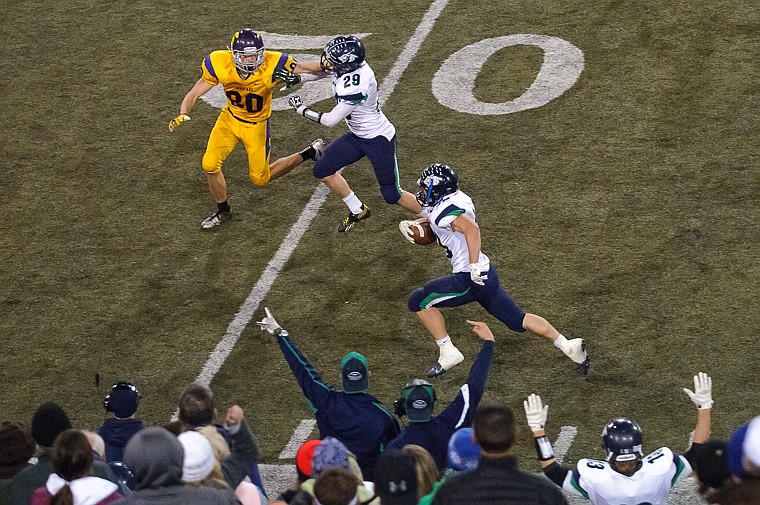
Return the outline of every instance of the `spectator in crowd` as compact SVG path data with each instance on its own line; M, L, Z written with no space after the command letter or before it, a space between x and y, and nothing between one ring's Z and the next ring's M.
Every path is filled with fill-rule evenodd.
M239 405L233 405L228 409L224 425L216 427L229 443L231 454L220 463L226 481L233 490L244 480L246 476L250 476L252 482L263 489L258 470L259 451L252 434L244 418L244 411ZM177 415L178 420L182 422L182 431L194 430L206 426L213 425L217 412L214 404L212 391L207 385L195 382L188 385L183 391L180 397Z
M230 490L229 486L224 479L220 466L216 461L211 443L204 435L197 431L188 431L179 435L178 439L183 449L183 468L182 479L185 484L192 486L202 486Z
M123 450L130 438L144 427L142 420L136 417L140 398L139 391L134 384L124 381L119 381L114 384L108 394L104 399L104 410L110 415L99 429L98 432L105 442L105 462L118 461L123 460Z
M92 449L95 461L105 461L105 443L103 438L97 433L87 430L80 430L86 437Z
M397 415L407 415L410 424L387 446L401 450L405 445L412 444L421 446L431 454L439 469L445 469L449 439L456 430L471 425L474 413L482 397L493 356L494 337L488 326L482 322L467 321L472 325L474 331L483 341L482 347L471 367L466 384L461 387L459 392L453 401L437 416L432 415L436 395L432 385L423 380L414 379L404 387L401 397L396 402Z
M34 490L45 485L50 474L54 472L51 459L52 447L57 436L62 432L72 428L70 420L65 411L57 404L50 402L40 405L33 416L31 423L31 435L39 447L37 454L38 460L36 464L22 470L15 475L11 482L9 492L9 504L14 505L28 505ZM115 482L116 478L107 464L99 461L93 461L91 469L91 474Z
M220 478L224 483L223 474L221 467L221 462L232 456L229 446L223 436L212 426L206 426L198 430L208 441L213 451L214 463L214 469L212 473L216 478ZM266 501L266 496L263 491L256 485L244 479L234 490L236 495L243 505L257 505Z
M511 408L495 403L484 403L477 408L473 424L473 438L481 446L481 458L476 469L450 478L441 485L432 503L438 505L469 503L510 505L565 504L567 503L559 488L554 486L544 478L518 470L514 451L518 436L517 424Z
M160 505L237 505L237 500L231 491L215 489L208 487L189 487L184 485L182 480L183 470L183 449L177 437L163 428L157 427L150 427L142 430L132 437L125 448L124 461L133 472L136 484L134 493L117 503L121 505Z
M30 501L31 505L48 505L52 503L59 505L87 504L92 505L105 505L119 499L123 496L118 493L118 486L113 482L98 477L90 476L90 470L94 460L92 447L85 434L77 430L70 429L62 432L56 437L52 450L51 462L54 472L49 475L44 486L35 490Z
M726 449L729 472L733 481L716 490L707 497L708 503L715 503L721 505L747 505L760 503L760 415L735 430L726 445Z
M296 467L297 477L293 486L286 490L277 497L277 501L297 505L311 505L311 497L308 493L302 492L301 485L312 477L312 469L314 453L317 447L321 444L322 440L308 440L300 446L296 454Z
M314 495L317 501L321 505L354 505L360 502L357 490L362 484L360 480L351 472L342 468L331 468L324 471L316 480L314 484Z
M414 457L410 454L397 449L388 449L378 459L375 471L375 491L382 505L414 505L418 504L417 479ZM465 500L460 503L471 503Z
M722 505L757 505L760 501L760 480L751 478L750 479L728 485L718 490L707 499L708 503Z
M748 423L741 426L736 429L730 438L727 445L728 453L728 464L730 472L736 482L746 479L760 478L760 416L753 419Z
M447 467L443 475L439 481L435 483L431 492L422 497L419 501L419 505L430 505L441 484L451 477L460 473L471 471L477 468L480 458L480 447L473 439L473 429L469 427L457 430L452 436L448 444Z
M359 352L352 352L344 356L341 363L342 369L342 391L325 383L293 341L286 330L281 327L274 318L269 308L265 308L266 317L258 323L261 329L275 335L285 358L305 396L309 402L315 414L321 438L335 437L346 445L350 452L355 455L365 479L372 480L375 461L384 448L399 432L398 422L392 414L382 406L378 399L367 393L369 386L369 373L367 359Z
M429 452L425 449L417 445L409 444L402 448L403 453L411 454L414 459L417 478L417 487L418 499L432 492L433 488L439 477L439 472L435 462Z
M727 454L727 446L726 442L718 440L709 440L703 444L692 444L692 446L684 455L691 464L694 475L694 480L695 486L698 492L702 497L706 498L716 491L731 481L731 476L728 469Z
M7 421L0 424L0 505L8 505L8 496L11 479L20 471L30 466L29 461L36 452L36 444L28 428L20 423Z
M373 491L364 485L361 471L357 469L352 469L351 460L351 455L346 446L340 441L333 437L327 437L315 448L312 463L312 478L304 482L301 487L303 491L314 497L314 486L317 479L328 469L337 468L347 471L353 474L360 484L356 491L360 501L365 502L371 499L373 495Z
M602 443L605 453L605 461L598 461L585 458L580 460L571 471L555 461L551 445L544 431L548 410L538 395L533 394L524 403L525 413L534 438L539 460L545 475L565 491L581 496L596 504L625 503L633 499L640 503L665 504L671 487L689 475L693 469L685 456L680 456L667 447L662 447L644 457L642 431L637 423L626 418L616 418L607 424L602 433ZM710 432L710 411L713 405L712 392L712 379L706 374L701 372L694 376L694 391L684 389L698 410L692 445L694 451L708 440Z

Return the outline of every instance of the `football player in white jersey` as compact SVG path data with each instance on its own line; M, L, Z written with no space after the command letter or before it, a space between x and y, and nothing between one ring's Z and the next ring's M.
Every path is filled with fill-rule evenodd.
M694 377L695 391L684 389L698 409L697 422L694 432L692 448L683 455L678 455L665 446L644 457L642 431L637 423L626 418L615 418L607 424L602 433L602 444L605 454L605 461L582 458L572 469L564 468L555 461L551 445L544 431L548 410L538 395L532 394L524 403L527 420L533 434L539 460L545 475L568 493L582 496L596 505L666 505L669 491L679 481L687 477L693 471L689 460L699 445L709 441L712 401L712 380L707 374L700 372Z
M439 347L439 359L428 372L428 377L436 377L463 361L463 355L452 343L439 307L454 307L476 301L513 331L522 332L529 330L548 339L576 363L582 374L587 375L590 361L582 339L568 339L560 333L543 317L523 311L500 285L498 274L487 256L481 252L481 236L472 199L458 188L458 175L449 165L434 163L425 168L417 181L421 191L417 193L417 200L424 208L422 221L428 221L441 246L445 249L452 266L452 274L429 281L424 286L412 292L408 300L408 309L416 313ZM407 239L413 242L409 225L412 221L402 221L399 226Z
M349 209L349 213L340 226L339 232L347 232L358 222L370 217L370 211L353 192L344 178L338 171L366 156L372 165L384 199L388 204L397 204L417 214L422 210L412 194L401 189L396 156L396 129L380 109L377 82L373 71L365 59L365 50L361 41L355 36L336 36L325 46L320 62L307 62L298 64L311 72L294 77L298 83L331 75L334 95L337 103L330 112L320 113L304 105L299 95L292 96L289 100L290 105L301 115L317 123L332 127L344 120L350 130L329 145L314 167L314 175L341 197Z

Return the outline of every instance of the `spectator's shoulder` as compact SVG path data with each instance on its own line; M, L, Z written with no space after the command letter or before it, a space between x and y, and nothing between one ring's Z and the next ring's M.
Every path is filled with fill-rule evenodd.
M231 490L225 490L206 487L197 487L193 488L184 488L187 495L188 501L193 502L196 498L198 502L210 505L221 504L237 504L238 500L237 499Z

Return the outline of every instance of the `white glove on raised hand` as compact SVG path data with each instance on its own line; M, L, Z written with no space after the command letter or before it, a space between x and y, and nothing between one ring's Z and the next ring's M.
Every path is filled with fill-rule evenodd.
M485 280L489 279L487 275L481 275L479 267L477 263L473 263L469 265L470 270L470 274L472 282L478 285L485 286Z
M266 317L262 320L257 322L261 330L266 331L271 334L279 334L283 331L282 327L278 324L269 308L265 306Z
M684 387L683 390L690 398L699 410L706 409L711 409L713 405L712 392L712 380L710 376L703 372L700 372L694 376L694 392Z
M528 424L533 432L544 430L548 413L548 405L543 405L540 395L532 394L524 402L524 408Z

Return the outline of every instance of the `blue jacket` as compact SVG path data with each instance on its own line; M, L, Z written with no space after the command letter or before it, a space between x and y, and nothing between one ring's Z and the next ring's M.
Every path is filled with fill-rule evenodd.
M399 433L399 426L395 417L372 395L365 393L347 393L323 382L321 378L288 335L279 335L278 342L285 358L315 415L321 438L332 436L341 441L355 456L363 474L364 479L370 481L374 479L374 468L376 460L387 444L391 440Z
M438 467L442 469L446 467L448 443L450 438L457 429L471 426L475 411L482 397L493 356L494 345L493 341L484 341L482 347L471 368L466 385L462 386L455 399L437 416L426 422L411 423L394 439L387 446L401 450L406 444L416 444L428 450L433 457Z
M98 432L105 442L106 456L106 462L117 461L122 461L124 448L131 437L143 428L143 424L141 419L124 419L108 418L101 427Z

